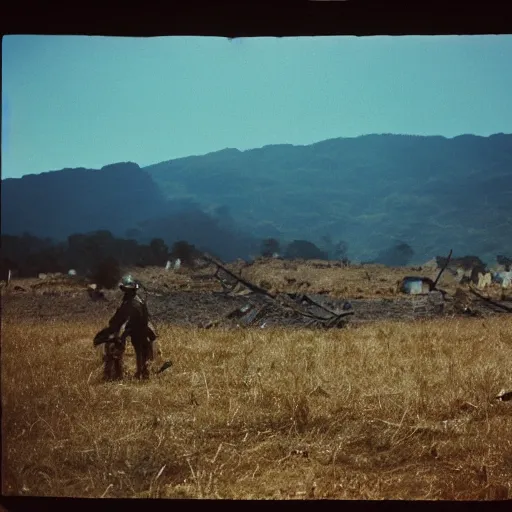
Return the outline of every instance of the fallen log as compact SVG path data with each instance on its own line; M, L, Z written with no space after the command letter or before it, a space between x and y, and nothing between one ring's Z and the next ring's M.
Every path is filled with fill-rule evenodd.
M494 306L502 309L507 312L512 313L512 307L510 307L495 301L488 297L486 297L475 290L471 284L469 287L470 292L482 300L483 300Z

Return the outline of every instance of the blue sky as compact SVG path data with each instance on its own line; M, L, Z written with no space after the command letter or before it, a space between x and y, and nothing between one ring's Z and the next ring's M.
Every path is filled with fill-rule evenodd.
M466 133L482 135L512 132L512 36L349 37L253 38L234 40L200 37L125 38L72 36L4 36L2 50L2 179L70 167L97 168L117 161L133 161L142 166L166 160L233 147L241 150L277 143L308 144L325 139L373 133L398 133L453 136Z

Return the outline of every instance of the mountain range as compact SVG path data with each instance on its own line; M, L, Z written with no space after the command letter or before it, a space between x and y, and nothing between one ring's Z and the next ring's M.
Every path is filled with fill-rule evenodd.
M327 241L345 241L350 259L373 260L386 248L401 243L407 244L415 251L410 263L419 263L452 249L455 255L475 254L491 262L497 254L512 254L512 135L499 133L488 137L462 135L454 138L384 134L332 139L302 146L283 144L247 150L227 149L204 155L170 160L142 168L132 162L112 164L100 169L67 169L2 181L2 233L14 234L26 233L62 239L73 233L109 228L114 234L141 239L158 236L170 243L178 239L184 239L215 252L226 259L256 255L262 238L276 237L283 243L298 239L309 240L322 247Z

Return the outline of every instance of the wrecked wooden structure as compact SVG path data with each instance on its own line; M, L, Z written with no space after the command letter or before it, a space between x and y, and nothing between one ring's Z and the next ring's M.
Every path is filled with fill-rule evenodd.
M206 281L217 280L223 291L170 291L152 295L152 316L158 321L169 321L184 326L206 328L220 327L231 328L255 327L260 328L273 327L316 328L321 329L342 328L350 324L355 325L388 320L410 321L456 315L465 316L493 315L507 312L508 303L501 301L503 307L497 306L468 292L454 296L439 288L437 284L445 266L435 280L414 276L405 282L420 280L422 293L404 293L390 297L350 298L350 302L345 299L335 299L325 293L283 292L279 294L254 283L219 260L205 254L203 268L214 269L211 273L193 276L194 280Z
M287 293L272 294L268 291L231 272L220 262L208 257L206 258L217 267L214 275L221 283L224 296L244 298L244 304L235 308L216 320L207 322L203 327L211 327L228 323L244 326L294 325L304 327L331 328L345 326L349 320L353 323L357 323L390 319L414 319L456 315L483 316L500 313L512 312L512 305L506 301L494 301L478 292L479 284L470 287L470 293L463 298L458 293L453 297L438 287L438 282L450 263L452 251L450 251L435 279L419 276L407 276L399 283L401 292L408 297L389 299L353 299L349 302L342 300L335 300L321 294Z
M219 280L223 288L223 293L230 295L244 296L248 299L243 306L234 309L222 317L206 323L203 327L208 328L222 324L231 323L240 326L256 326L264 327L277 324L283 324L283 319L286 319L288 324L312 328L341 328L346 325L350 316L354 314L354 310L350 303L344 301L341 308L333 304L328 305L322 296L314 296L310 294L299 294L285 293L273 294L266 290L233 273L223 263L205 254L205 259L216 266L214 277Z

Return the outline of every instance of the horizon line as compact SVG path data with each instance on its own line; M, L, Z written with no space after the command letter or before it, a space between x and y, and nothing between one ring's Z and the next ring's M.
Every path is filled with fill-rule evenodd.
M24 174L19 177L13 177L1 178L1 182L12 179L21 179L28 176L38 176L49 173L83 169L84 170L99 171L108 166L122 164L127 164L131 163L136 165L141 169L145 169L159 164L192 158L202 157L226 151L235 151L242 153L263 149L269 147L281 146L306 147L326 142L342 139L354 139L366 137L385 136L405 137L428 138L440 138L450 140L462 137L490 138L496 136L511 136L512 133L496 132L489 135L480 135L469 133L462 133L457 135L451 136L428 134L430 135L416 134L383 132L381 133L369 133L352 136L342 136L319 140L306 144L280 143L271 143L244 149L232 147L226 147L205 153L199 153L163 160L149 164L142 165L131 160L112 162L103 165L99 168L93 169L81 166L75 167L67 167L45 171Z

